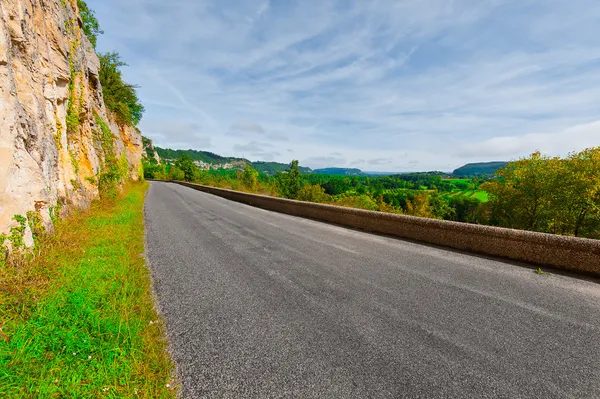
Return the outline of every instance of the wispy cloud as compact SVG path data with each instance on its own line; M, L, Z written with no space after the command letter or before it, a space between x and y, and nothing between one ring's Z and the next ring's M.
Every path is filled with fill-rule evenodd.
M517 0L378 0L297 0L288 2L240 0L175 0L168 2L156 0L89 0L107 33L100 40L100 49L120 51L130 65L125 78L142 86L139 93L148 110L140 128L159 145L182 148L210 146L210 150L225 155L261 157L289 163L291 156L312 167L353 165L371 170L450 170L465 162L515 158L539 149L554 155L600 144L600 36L596 35L600 20L600 2L589 0L532 2ZM180 123L197 129L172 129ZM252 142L262 148L249 148Z
M241 121L237 121L233 123L231 127L231 131L238 132L247 132L251 133L264 134L265 132L264 128L260 125L256 123L250 122Z

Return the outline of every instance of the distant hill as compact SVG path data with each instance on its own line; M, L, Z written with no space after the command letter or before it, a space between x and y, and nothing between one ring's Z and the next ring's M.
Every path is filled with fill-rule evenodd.
M370 171L363 171L364 176L365 175L372 176L387 176L400 175L408 173L411 173L409 172L388 172Z
M208 164L219 164L240 161L251 163L247 160L242 158L224 157L214 153L206 151L201 151L189 149L187 150L180 150L164 149L159 147L155 147L155 149L161 159L170 159L172 160L180 158L182 155L186 154L196 161L200 161L204 162Z
M470 163L463 166L457 169L453 173L453 175L460 177L489 176L494 175L496 171L506 166L507 162L487 162L483 163Z
M289 170L290 164L274 162L266 162L260 161L252 162L244 158L226 157L210 152L189 149L187 150L178 150L166 149L158 147L153 147L160 158L160 159L169 160L175 160L186 154L191 157L194 161L201 161L207 164L217 165L228 163L236 163L240 169L245 164L250 164L258 171L270 175L276 175L279 171L283 172ZM313 173L310 168L300 166L301 173Z
M252 166L258 171L264 173L268 175L275 175L279 172L283 172L289 170L290 164L281 163L275 162L271 162L255 161L257 162L252 162ZM312 173L312 169L305 167L300 166L300 171L305 174Z
M321 169L315 169L313 172L317 174L327 174L336 175L357 176L361 176L365 175L360 169L352 168L323 168Z

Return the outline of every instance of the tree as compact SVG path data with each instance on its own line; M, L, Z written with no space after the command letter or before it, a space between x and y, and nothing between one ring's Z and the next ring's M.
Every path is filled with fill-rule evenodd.
M600 147L587 149L578 153L572 153L562 162L555 175L553 185L554 189L551 227L555 233L572 235L576 236L599 237L600 223Z
M498 171L496 179L481 186L490 194L490 209L491 219L501 226L559 234L596 238L600 238L600 146L571 154L567 158L545 157L535 152L530 157L511 162L504 168Z
M434 192L428 194L429 203L430 203L434 217L438 219L448 219L453 217L454 209L450 205L448 200L438 192L434 190Z
M241 179L244 187L251 192L255 192L258 187L258 175L259 175L258 171L254 169L250 164L246 164Z
M286 198L294 199L298 198L299 193L302 187L302 179L299 167L299 160L293 160L291 164L290 169L285 173L279 172L277 176L279 193Z
M166 177L166 168L164 164L159 164L153 157L148 159L142 159L142 165L144 173L144 179L156 179L161 180Z
M194 181L198 171L198 169L194 162L190 156L184 153L175 163L175 167L183 172L183 180L190 182Z
M301 188L298 195L297 199L301 201L314 202L319 203L323 202L327 199L327 195L324 190L320 185L316 184L317 185L308 185Z
M185 173L180 169L176 167L172 167L170 168L168 176L169 180L176 180L180 181L185 179Z
M124 82L122 78L121 67L128 65L121 60L119 54L115 52L110 52L99 55L100 65L100 81L106 106L115 116L118 123L136 126L140 121L145 110L138 99L136 91L137 86L132 85Z
M101 29L98 21L95 16L95 12L89 8L85 1L81 0L77 0L77 4L79 11L83 24L83 32L88 38L94 48L96 48L97 42L97 36L104 33Z
M386 202L382 194L378 198L378 203L377 201L378 207L378 211L388 213L402 213L402 211L396 208L392 205Z
M423 192L425 193L418 194L414 196L413 200L406 200L406 209L405 214L413 216L423 217L430 218L435 218L434 210L430 203L428 192Z
M557 167L558 159L546 157L537 152L528 157L508 163L505 167L497 171L496 179L483 185L482 188L489 193L493 216L502 226L512 228L539 231L546 231L549 203L553 184L550 176L550 169Z
M476 198L463 195L458 195L450 198L450 207L454 210L452 214L452 220L460 222L472 223L476 223L479 218L478 215L478 210L481 205L481 201Z

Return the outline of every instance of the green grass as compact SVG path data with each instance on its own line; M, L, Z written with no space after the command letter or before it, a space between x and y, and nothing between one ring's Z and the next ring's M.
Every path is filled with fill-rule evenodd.
M5 398L174 398L177 392L172 387L173 365L167 354L164 327L155 310L149 274L143 255L144 247L143 203L147 184L137 184L127 188L122 196L115 200L94 204L89 212L81 212L57 224L55 234L43 238L32 254L13 257L0 272L0 314L2 322L0 333L0 397Z

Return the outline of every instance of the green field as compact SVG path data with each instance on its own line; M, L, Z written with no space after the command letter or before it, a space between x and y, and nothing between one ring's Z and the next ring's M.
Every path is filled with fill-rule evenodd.
M456 191L450 194L451 197L463 196L475 198L479 200L484 203L489 201L488 193L486 191L480 190L467 190L463 191Z

